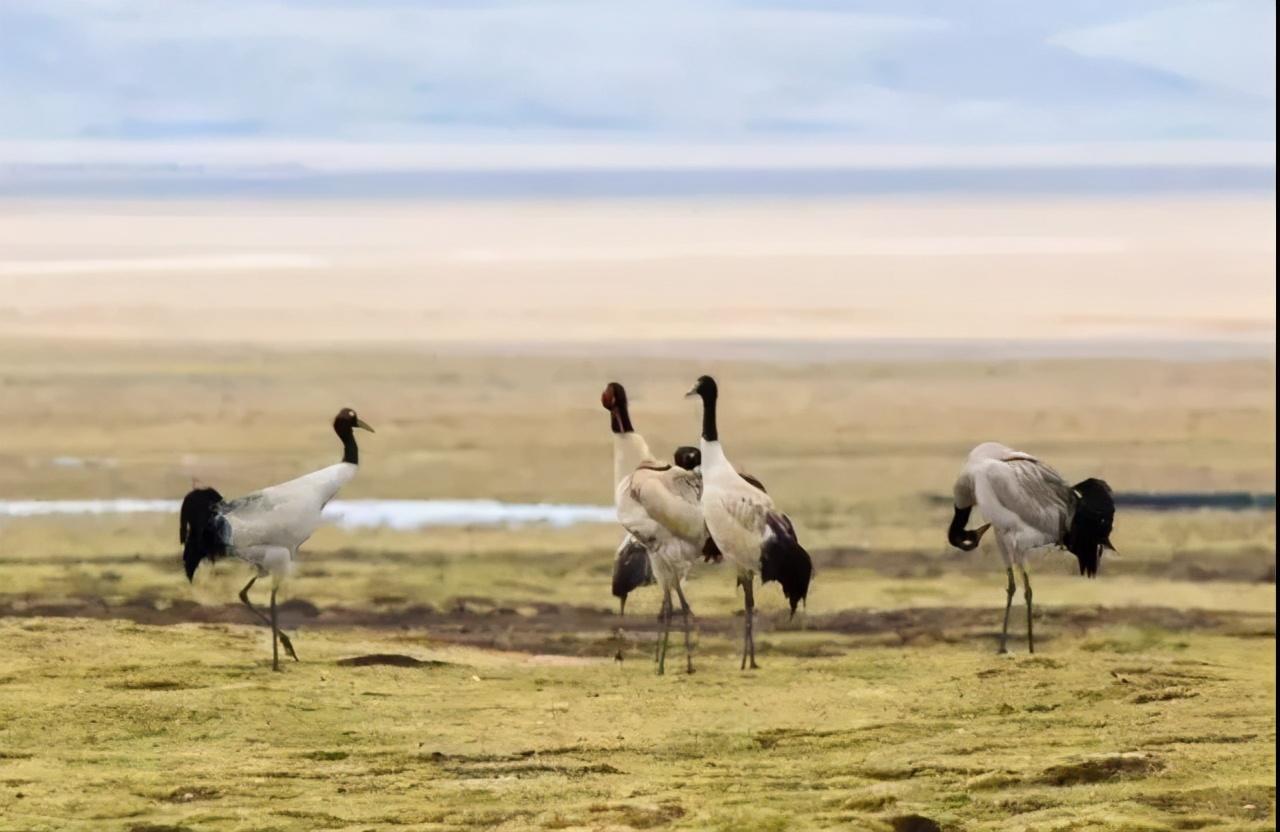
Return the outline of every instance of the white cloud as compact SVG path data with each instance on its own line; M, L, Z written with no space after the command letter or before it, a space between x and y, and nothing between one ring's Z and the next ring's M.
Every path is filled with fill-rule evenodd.
M1133 19L1064 32L1051 40L1087 56L1116 58L1164 70L1202 83L1218 85L1232 91L1271 99L1274 104L1276 72L1275 49L1276 16L1274 3L1269 0L1239 0L1235 2L1205 2L1158 10Z
M1271 106L1239 96L1267 90L1254 76L1265 46L1248 40L1256 8L1237 2L1215 15L1173 7L1118 23L1104 17L1123 5L1033 4L1021 15L997 15L976 4L939 5L918 0L819 3L815 6L683 0L623 4L583 0L544 2L217 0L7 0L0 8L7 49L0 50L0 139L146 139L256 138L395 142L479 140L509 144L538 141L784 141L798 136L845 142L940 144L1179 139L1269 140L1274 137L1274 71L1268 77ZM1180 87L1153 75L1153 68L1219 84L1226 92Z

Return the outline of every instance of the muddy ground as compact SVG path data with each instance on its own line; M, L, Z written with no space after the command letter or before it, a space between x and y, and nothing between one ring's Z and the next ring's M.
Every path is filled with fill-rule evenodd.
M320 608L302 598L280 604L282 630L361 628L414 631L428 640L525 652L585 656L614 654L621 628L631 642L641 634L657 634L658 622L650 616L619 616L616 610L549 604L510 606L484 598L459 598L450 609L416 606L392 610L365 609L342 606ZM885 610L852 610L828 615L759 616L756 632L803 631L854 637L847 645L882 646L995 641L1001 610L965 607L922 607ZM1114 626L1145 627L1249 637L1275 637L1275 620L1270 616L1244 612L1176 609L1156 606L1100 607L1046 607L1036 610L1037 639L1043 643L1066 634L1077 636ZM185 600L161 603L146 598L110 603L99 598L78 598L55 602L0 601L0 617L34 617L116 619L157 626L191 623L253 624L253 618L239 605L208 606ZM741 631L742 616L696 618L696 632L729 637ZM1023 614L1020 604L1010 633L1021 638Z

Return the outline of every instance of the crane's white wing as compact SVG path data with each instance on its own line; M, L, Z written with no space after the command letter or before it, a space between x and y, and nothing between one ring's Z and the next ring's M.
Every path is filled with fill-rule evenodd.
M629 517L633 525L639 519L636 510L674 536L700 546L707 536L701 505L702 482L700 473L672 466L662 467L640 467L626 478L620 488L619 518L632 534L638 533L628 523ZM644 539L648 537L643 532L637 535ZM624 503L631 509L624 513Z
M1065 532L1072 496L1070 485L1053 468L1025 455L1004 460L988 462L978 467L975 475L980 507L987 518L999 526L1008 524L1010 514L1019 523L1037 531L1054 541L1059 540Z
M765 493L735 474L732 478L721 478L707 495L704 506L707 525L719 549L728 557L744 565L759 557L760 549L768 532L768 518L776 512L772 499Z
M232 532L231 544L237 551L258 546L282 546L293 552L314 533L321 523L321 513L324 507L337 493L340 488L355 476L357 465L339 463L284 483L226 502L221 512L231 526Z

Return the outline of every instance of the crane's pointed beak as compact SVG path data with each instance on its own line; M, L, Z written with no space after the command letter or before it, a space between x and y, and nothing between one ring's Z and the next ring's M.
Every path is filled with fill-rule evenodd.
M975 543L980 541L983 535L991 528L991 524L987 523L973 530Z
M374 429L369 425L361 419L357 418L355 422L354 427L362 429L367 431L371 433L375 433Z
M700 395L696 386L689 390L685 395L684 393L684 398L689 398L694 397Z

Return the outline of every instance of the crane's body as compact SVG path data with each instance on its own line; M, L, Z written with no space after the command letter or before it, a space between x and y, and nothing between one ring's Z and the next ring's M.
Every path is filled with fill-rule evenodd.
M999 651L1006 652L1009 615L1016 588L1014 568L1021 574L1027 608L1028 651L1034 652L1032 591L1027 570L1027 558L1033 552L1051 547L1065 548L1078 557L1081 575L1096 576L1103 551L1112 548L1110 538L1115 515L1110 487L1102 480L1090 478L1072 486L1055 470L1032 455L995 442L986 442L972 449L953 487L955 511L948 533L949 543L965 551L973 551L988 528L992 529L1007 572L1007 597ZM973 531L965 530L971 511L976 505L988 524Z
M184 546L184 568L190 581L201 563L231 557L253 565L256 573L239 594L241 600L259 619L273 627L273 669L279 669L277 642L297 661L290 638L279 631L276 614L276 595L282 581L289 576L299 548L321 526L323 509L358 472L358 451L352 431L353 427L373 431L348 408L335 417L334 430L343 441L344 453L342 461L278 485L274 485L233 500L226 500L213 488L196 488L185 496L180 513L180 541ZM264 615L253 606L246 595L257 579L267 577L272 579L270 617Z

